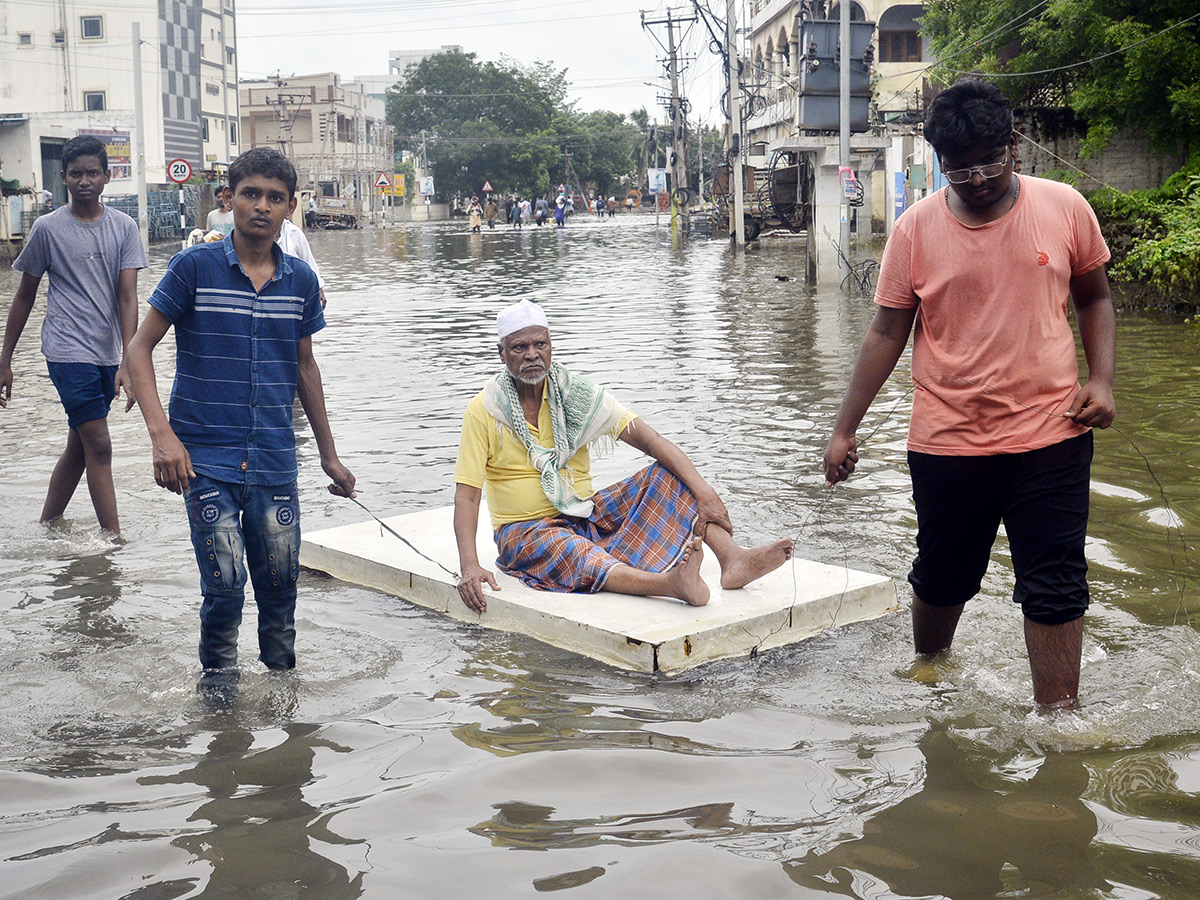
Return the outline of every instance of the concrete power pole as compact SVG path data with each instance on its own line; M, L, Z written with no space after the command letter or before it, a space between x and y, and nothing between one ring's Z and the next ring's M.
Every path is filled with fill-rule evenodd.
M734 236L736 249L745 249L745 237L742 154L744 150L741 143L742 115L739 63L736 40L736 11L735 0L726 0L726 49L728 68L729 188L733 198L731 232ZM848 10L850 5L846 3L844 7Z
M666 24L668 34L668 69L671 87L670 109L672 134L668 160L671 178L671 219L673 229L678 225L680 212L677 200L677 189L688 187L686 140L686 119L684 107L686 101L680 96L679 85L680 62L678 56L675 38L676 25L696 21L696 17L678 18L668 9L666 19L646 20L643 12L642 23L644 28L651 25ZM686 234L690 229L690 219L686 207L683 211L683 230Z
M848 173L850 168L850 138L851 120L850 97L850 58L851 54L850 25L850 3L841 3L839 25L839 162L841 172ZM839 237L840 251L838 258L839 273L844 277L848 272L848 260L850 256L850 205L843 186L840 201L840 232Z
M226 13L224 7L220 11L221 71L221 89L224 124L224 161L227 166L231 159L231 134L229 110L229 90L228 61L226 29Z
M143 249L149 249L148 227L148 207L145 152L145 141L142 76L140 22L134 21L131 25L132 29L133 61L133 76L135 116L134 168L136 189L138 198L138 223Z
M671 182L672 188L671 202L673 227L678 224L679 211L677 199L679 187L686 191L688 183L684 115L682 99L679 93L679 63L675 41L675 27L669 10L667 21L670 62L672 130ZM690 231L690 217L686 206L683 211L682 229L685 234Z

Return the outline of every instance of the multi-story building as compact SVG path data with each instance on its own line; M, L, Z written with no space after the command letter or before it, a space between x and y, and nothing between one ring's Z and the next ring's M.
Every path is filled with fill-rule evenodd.
M61 148L68 139L82 133L95 133L107 140L114 178L109 193L134 192L137 107L135 59L140 59L142 121L146 179L150 185L167 183L166 162L180 157L198 171L228 160L239 153L234 0L123 0L117 7L92 0L57 0L53 2L0 3L0 162L5 177L18 179L23 186L50 190L59 202L67 199L60 172ZM135 28L140 34L140 45L134 45Z
M221 168L236 157L240 151L239 133L240 129L237 44L233 0L203 0L200 21L200 71L201 133L204 169Z
M794 0L753 0L749 44L749 74L743 77L761 99L749 124L751 141L767 141L793 133L797 129L798 57L806 51L799 47L801 15L837 20L841 13L838 2L798 2ZM920 111L924 72L931 62L927 41L920 35L918 22L922 4L895 0L850 0L851 22L871 21L876 25L873 44L873 102L875 122L884 123L902 119Z
M798 173L787 182L804 212L811 236L829 229L836 234L845 204L845 175L841 170L836 129L815 128L802 119L801 67L812 66L808 48L801 45L805 20L840 20L841 9L834 0L752 0L744 82L747 88L745 128L749 164L763 170L783 152ZM916 137L926 68L931 64L927 42L919 34L920 3L897 0L850 0L850 21L875 23L866 57L857 67L870 69L870 126L851 136L851 164L860 193L855 209L859 237L870 237L872 219L889 229L898 209L925 191L925 143ZM837 271L836 256L822 252L820 241L810 240L810 251L826 276Z
M356 75L351 82L364 85L365 91L381 100L385 100L388 89L402 82L408 66L420 62L429 57L443 53L463 53L462 45L445 45L437 49L390 51L388 71L387 75Z
M360 201L363 212L379 209L379 192L374 188L380 172L393 173L394 146L393 129L386 124L385 104L358 83L344 83L338 74L329 72L260 81L243 81L240 86L241 132L247 147L269 146L277 148L294 162L300 177L300 191L315 193L318 197L343 198Z

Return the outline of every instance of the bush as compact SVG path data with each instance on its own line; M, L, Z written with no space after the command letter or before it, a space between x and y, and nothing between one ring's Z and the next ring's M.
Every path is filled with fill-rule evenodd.
M1194 154L1187 165L1156 190L1120 193L1107 189L1088 194L1113 253L1109 274L1114 281L1140 285L1169 306L1200 308L1200 154Z

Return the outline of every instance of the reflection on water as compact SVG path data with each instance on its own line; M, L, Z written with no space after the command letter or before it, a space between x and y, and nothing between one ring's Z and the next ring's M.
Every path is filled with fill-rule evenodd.
M1081 799L1090 778L1079 754L1049 753L1029 780L1000 788L985 782L997 780L992 772L978 767L945 726L936 723L917 742L925 770L920 790L866 819L859 838L784 865L788 873L798 884L856 898L864 875L876 878L902 897L941 895L957 900L1003 896L1044 896L1054 891L1109 890L1113 887L1097 874L1087 852L1097 832L1097 818Z
M305 572L297 612L299 670L284 680L248 665L232 703L213 710L195 694L198 586L181 502L153 486L147 434L136 413L109 417L125 548L104 545L82 491L59 528L43 529L35 520L65 429L31 323L16 355L13 404L0 414L0 673L0 896L53 898L515 896L564 890L582 896L1193 898L1200 895L1200 620L1189 532L1200 524L1200 400L1194 332L1171 321L1122 317L1118 432L1098 434L1089 554L1093 599L1084 651L1084 709L1072 716L1036 715L1006 546L1000 542L981 594L965 615L953 654L915 667L905 615L840 629L750 660L726 660L671 679L620 672L522 637L473 629L378 593ZM503 302L529 295L547 306L559 359L600 381L689 452L722 493L748 543L791 533L806 557L902 576L911 561L914 525L904 460L908 386L903 362L866 419L860 476L833 491L823 488L818 459L872 305L799 283L799 245L786 237L733 258L721 243L673 244L647 217L469 235L459 223L311 235L329 282L328 328L313 339L341 457L355 471L364 504L384 516L447 504L462 408L496 367L493 315ZM328 494L306 420L297 417L304 528L359 522L361 510ZM599 481L614 480L639 464L625 447L595 464ZM164 394L174 365L170 338L155 357ZM169 257L158 251L139 285L145 299ZM11 272L0 272L0 296L16 290Z
M324 739L318 725L290 723L282 727L282 735L266 735L271 745L256 748L256 734L236 726L214 732L203 758L193 766L168 776L143 776L138 782L145 785L194 785L203 789L206 799L187 817L189 823L208 823L174 839L173 844L210 868L206 876L189 879L192 887L203 882L201 897L316 896L337 900L361 897L363 873L352 875L313 848L328 844L353 844L362 842L344 838L329 830L328 815L305 800L305 788L314 779L313 764L318 748L346 754L352 749Z

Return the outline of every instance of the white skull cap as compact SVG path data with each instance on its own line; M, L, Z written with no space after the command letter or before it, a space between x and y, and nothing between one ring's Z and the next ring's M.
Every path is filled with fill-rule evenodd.
M509 335L529 327L536 326L548 328L548 320L542 308L537 304L527 299L523 299L502 309L497 316L497 326L498 338L502 340Z

